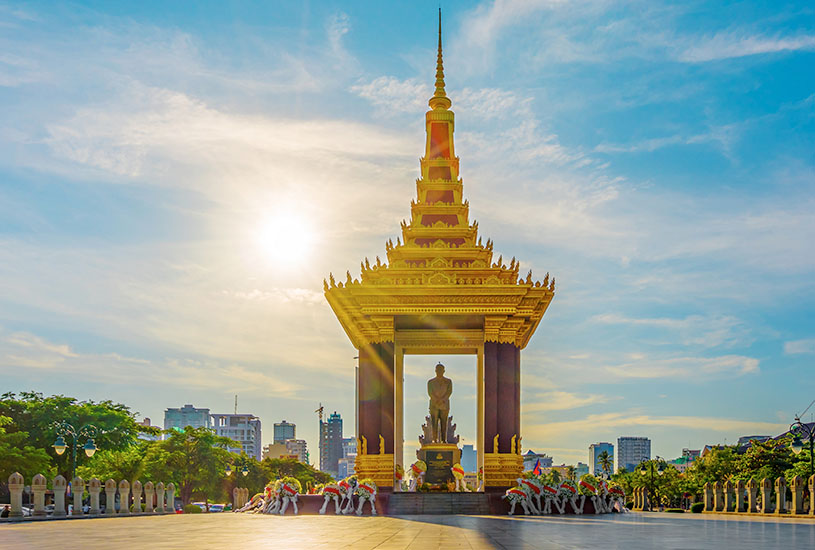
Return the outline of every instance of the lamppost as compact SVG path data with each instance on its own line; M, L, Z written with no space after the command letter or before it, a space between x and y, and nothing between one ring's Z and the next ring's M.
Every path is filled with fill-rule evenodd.
M230 477L233 471L230 465L231 464L227 464L225 468L225 475ZM240 471L241 473L244 477L248 476L249 472L249 471L246 465L244 464ZM237 464L236 466L236 471L237 469Z
M643 462L640 469L640 474L644 476L650 472L650 482L648 488L648 497L649 511L652 511L652 496L654 484L654 470L660 476L664 475L665 463L663 458L657 455L656 454L655 458L647 462L649 468L645 468L647 463ZM654 462L659 461L657 466L655 469Z
M85 453L87 457L91 458L98 449L96 446L93 439L99 432L98 428L90 424L84 425L77 430L74 426L65 421L53 424L57 434L57 438L52 446L58 455L62 455L68 447L65 440L66 437L72 437L72 453L71 480L75 479L77 444L78 437L87 437L87 440L83 447Z
M793 440L791 444L792 450L798 455L804 448L802 437L808 439L808 443L810 456L810 471L809 469L810 478L815 472L815 457L813 457L813 450L815 435L815 423L805 424L801 422L799 417L795 416L795 421L790 427L790 432L793 436Z

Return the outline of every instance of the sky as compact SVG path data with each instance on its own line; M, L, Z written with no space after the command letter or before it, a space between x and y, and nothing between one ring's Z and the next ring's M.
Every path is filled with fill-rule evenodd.
M357 271L360 260L380 255L408 216L424 144L424 116L434 77L438 2L146 2L0 3L0 389L120 401L160 426L165 408L191 404L218 412L246 411L262 418L264 444L271 441L274 421L292 420L317 461L318 403L344 416L347 436L354 426L354 350L321 293L324 276ZM782 432L815 396L815 9L810 2L772 2L498 0L482 2L443 2L446 85L457 118L456 142L470 215L504 258L518 257L522 269L557 277L556 297L522 357L522 426L524 447L553 456L556 463L587 462L589 444L625 436L650 436L653 454L674 459L684 448ZM474 357L442 357L455 386L451 411L466 444L475 438ZM411 356L406 360L406 443L409 450L425 414L424 384L439 357Z

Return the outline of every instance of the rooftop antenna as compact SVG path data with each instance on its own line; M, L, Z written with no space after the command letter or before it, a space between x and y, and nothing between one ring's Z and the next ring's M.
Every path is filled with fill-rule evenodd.
M235 397L234 410L234 414L236 414L237 416L238 402L238 396L236 393Z
M323 418L324 408L320 402L319 404L319 408L314 411L316 413L318 413L319 419L322 424Z

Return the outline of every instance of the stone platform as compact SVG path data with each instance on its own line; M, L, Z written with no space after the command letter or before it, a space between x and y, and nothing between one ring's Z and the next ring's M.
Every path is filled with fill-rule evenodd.
M435 515L463 514L472 515L490 515L490 495L483 493L393 493L389 500L388 515L422 515L426 514Z

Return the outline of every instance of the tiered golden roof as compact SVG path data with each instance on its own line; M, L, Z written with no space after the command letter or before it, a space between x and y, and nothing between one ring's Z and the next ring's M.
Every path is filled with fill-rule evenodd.
M512 343L521 348L526 346L554 295L555 280L547 273L542 282L533 280L531 271L523 278L519 277L520 263L513 257L506 266L501 255L493 262L493 243L489 238L484 243L478 235L478 222L469 222L469 202L463 199L463 185L459 175L459 158L455 156L453 135L455 118L445 88L440 27L434 96L429 101L430 110L426 113L426 152L421 161L421 177L417 181L417 199L411 202L411 220L401 224L401 237L386 242L387 263L377 257L374 264L366 258L361 265L361 280L353 279L349 271L345 282L336 282L332 274L324 284L326 298L352 342L359 348L367 343L393 342L395 320L403 316L433 318L435 323L449 321L449 329L469 327L474 322L483 322L485 341Z

